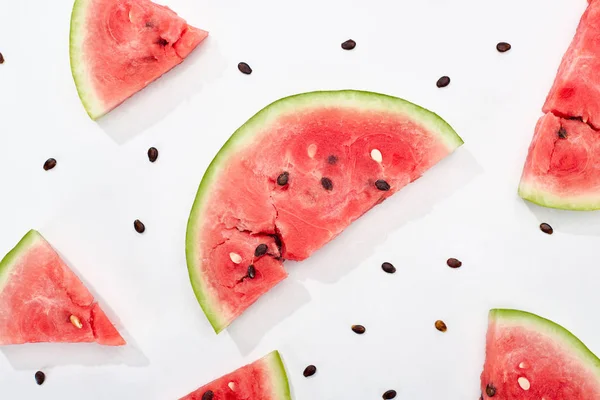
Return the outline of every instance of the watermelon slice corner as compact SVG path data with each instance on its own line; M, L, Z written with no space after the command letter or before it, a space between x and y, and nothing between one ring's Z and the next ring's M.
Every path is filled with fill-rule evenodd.
M167 7L156 4L148 0L76 0L73 7L70 32L70 59L72 73L79 96L89 116L95 121L180 63L208 36L208 32L189 25L174 12Z
M573 334L558 324L529 312L509 309L492 309L489 314L489 321L486 342L486 357L484 369L481 375L482 399L503 400L521 399L526 400L545 400L562 399L579 400L600 398L600 360Z
M21 240L0 262L0 345L8 345L44 342L63 342L67 343L90 342L111 346L120 346L126 343L89 291L46 240L36 230L31 230Z

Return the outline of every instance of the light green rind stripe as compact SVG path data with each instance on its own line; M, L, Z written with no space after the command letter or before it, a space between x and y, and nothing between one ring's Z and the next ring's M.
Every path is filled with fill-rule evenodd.
M600 193L598 198L588 197L560 197L545 191L535 188L527 183L521 182L519 186L519 196L524 199L544 207L567 210L578 211L591 211L600 209Z
M504 325L528 326L539 332L543 333L563 344L584 363L594 372L596 376L600 379L600 359L586 347L587 346L568 330L554 322L534 314L528 312L510 309L492 309L489 313L490 320L497 321Z
M12 268L16 263L20 257L25 252L42 237L36 230L30 230L18 243L0 262L0 290L1 292L9 279Z
M200 304L216 333L222 331L230 322L217 312L217 299L209 297L203 279L198 273L200 266L198 262L202 257L201 251L196 240L203 212L202 207L211 186L220 173L221 167L226 164L229 157L252 140L256 140L256 135L265 131L265 128L282 116L288 113L315 108L337 107L361 110L386 111L409 117L425 128L437 134L451 152L463 144L463 140L458 135L451 126L435 113L402 99L378 93L350 90L320 91L299 94L280 99L264 108L252 117L233 134L220 150L211 163L205 173L200 184L188 221L186 241L186 256L189 274L193 289Z
M291 400L291 394L287 375L284 364L279 352L276 350L265 357L271 371L272 395L272 400Z

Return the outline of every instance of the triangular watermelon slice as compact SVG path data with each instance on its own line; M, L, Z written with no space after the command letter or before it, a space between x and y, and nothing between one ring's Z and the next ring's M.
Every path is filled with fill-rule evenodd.
M37 231L31 230L0 263L0 345L5 345L44 342L96 342L103 345L116 346L124 345L125 341L110 321L88 290L45 239Z
M583 343L567 330L553 322L533 314L516 310L496 309L490 311L487 336L485 365L481 377L482 399L487 400L579 400L600 399L600 360Z
M453 129L437 115L402 99L375 93L347 90L305 93L281 99L262 110L236 131L218 153L204 175L189 219L186 248L188 268L192 284L199 302L216 332L220 332L255 301L287 275L282 265L282 259L303 260L338 235L353 221L412 181L464 143Z
M78 92L86 110L92 119L96 119L106 114L128 98L183 61L197 45L207 37L208 33L189 25L170 9L147 0L75 0L71 20L70 47L71 68Z
M233 372L215 380L205 385L184 397L179 400L291 400L290 390L286 371L278 351L273 352L249 365L240 368Z

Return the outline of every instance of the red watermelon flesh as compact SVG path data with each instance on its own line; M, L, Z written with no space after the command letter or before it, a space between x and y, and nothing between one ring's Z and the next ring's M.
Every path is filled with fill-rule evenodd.
M600 1L591 1L581 20L574 38L569 48L564 56L553 85L543 108L544 113L553 113L566 117L581 117L584 122L589 122L596 130L600 128L600 13Z
M71 65L76 85L82 101L87 111L93 119L100 117L183 61L197 45L207 37L208 33L189 25L170 9L147 0L77 0L74 5L71 26Z
M45 239L38 232L31 230L0 263L0 345L46 342L96 342L100 344L114 346L124 345L125 342L88 290ZM82 324L78 328L71 320L73 315Z
M274 351L261 359L243 367L212 382L207 384L179 400L204 400L208 399L215 400L291 400L290 390L286 373L282 361L278 352Z
M546 114L538 122L524 169L519 189L521 197L544 206L567 209L586 210L600 208L600 170L595 160L600 159L600 134L584 123L579 120L570 120L557 117L552 114Z
M550 321L530 313L514 310L497 309L490 311L487 336L485 365L481 377L482 398L496 400L579 400L600 399L600 360L580 341L566 329Z

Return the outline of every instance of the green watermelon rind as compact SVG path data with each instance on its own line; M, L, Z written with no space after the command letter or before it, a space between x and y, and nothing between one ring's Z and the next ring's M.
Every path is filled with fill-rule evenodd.
M583 196L577 197L562 197L537 188L535 186L522 181L519 186L518 194L522 198L533 203L544 207L558 209L576 211L589 211L600 210L600 195L596 198Z
M291 395L289 382L284 364L279 351L275 350L265 357L267 365L269 366L272 388L272 393L273 399L280 400L291 400Z
M17 244L12 250L8 252L0 262L0 292L3 290L9 279L12 268L23 254L35 243L40 240L41 236L36 230L30 230Z
M531 327L536 331L545 334L553 340L564 345L570 352L591 368L600 380L600 360L584 343L568 330L560 325L550 320L528 312L512 309L492 309L489 313L489 320L499 322L504 325L524 326Z
M350 108L389 111L395 111L401 114L410 116L426 128L438 134L451 152L462 145L463 141L449 124L438 115L426 109L400 98L372 92L352 90L340 90L338 91L321 91L302 93L283 98L272 103L257 113L233 133L211 162L202 179L189 217L186 238L186 256L189 274L192 286L198 301L216 333L220 332L232 321L227 321L224 317L218 314L214 298L209 298L203 279L198 273L201 254L195 239L198 235L198 229L202 216L202 206L210 192L210 188L230 156L254 138L261 128L274 121L283 114L296 110L332 106L346 106Z

